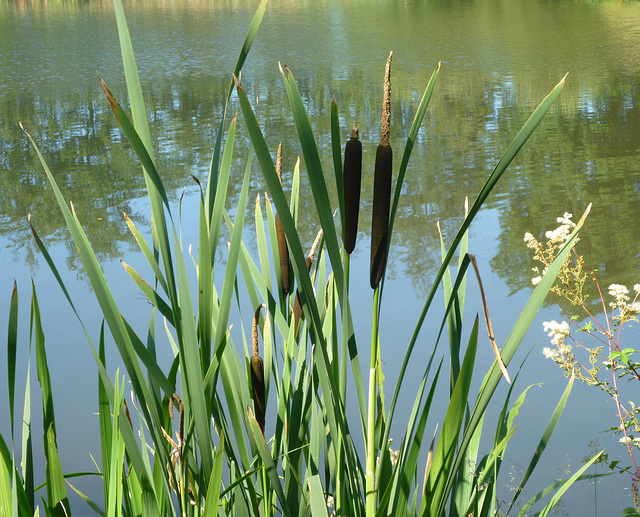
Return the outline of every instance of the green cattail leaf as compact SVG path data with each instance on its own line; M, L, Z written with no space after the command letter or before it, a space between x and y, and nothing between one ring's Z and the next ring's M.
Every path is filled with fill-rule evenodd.
M13 440L14 424L14 409L15 391L17 338L18 316L18 297L17 284L14 279L14 285L11 298L10 307L8 328L7 349L7 377L8 383L9 405L10 419L11 435Z
M358 129L355 123L351 135L351 137L345 146L345 153L343 174L345 207L343 239L346 253L351 254L354 250L357 237L358 220L361 188L362 162L362 145L358 137Z
M384 274L386 264L387 252L392 174L392 148L388 145L379 145L377 150L375 166L371 243L370 285L375 290Z

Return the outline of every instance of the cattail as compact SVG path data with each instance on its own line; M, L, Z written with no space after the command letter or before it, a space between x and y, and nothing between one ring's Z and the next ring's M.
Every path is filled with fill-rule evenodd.
M345 207L345 225L343 237L345 249L346 253L350 254L354 251L357 235L361 184L362 162L362 144L358 138L359 134L357 123L354 122L349 141L346 144L345 148L343 174L344 199Z
M279 214L276 214L275 223L278 247L280 261L282 288L285 298L288 294L290 285L290 270L289 255L285 233ZM277 151L276 170L281 186L282 184L282 143L280 143Z
M261 309L267 305L261 304L257 309L253 318L252 333L252 340L253 354L251 358L251 372L252 388L255 416L257 422L264 437L266 403L265 398L265 391L264 370L263 361L259 354L258 343L258 325Z
M276 212L275 223L276 231L279 254L281 273L282 290L285 297L288 295L289 291L290 272L289 255L284 229L279 216Z
M391 84L390 80L392 53L391 51L386 64L381 131L381 140L377 149L374 176L374 188L372 221L371 244L370 284L372 289L376 289L384 273L386 264L392 177L392 150L389 144L390 130L390 106Z

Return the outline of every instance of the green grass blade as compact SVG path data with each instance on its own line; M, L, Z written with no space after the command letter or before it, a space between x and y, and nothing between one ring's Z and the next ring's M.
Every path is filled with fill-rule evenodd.
M27 494L24 487L19 481L20 479L11 453L2 435L0 433L0 515L18 515L16 509L20 509L20 515L32 515L34 507ZM32 493L30 498L33 499Z
M564 410L567 401L575 380L575 377L572 376L561 398L556 407L539 443L519 484L509 505L510 509L514 504L530 477L537 465L551 437Z
M535 514L539 517L546 517L550 511L554 509L566 491L577 481L583 481L596 479L614 474L614 472L588 475L582 475L589 467L599 460L604 451L602 451L596 455L574 474L570 478L556 482L546 488L537 494L528 502L524 505L518 514L518 517L526 515L526 511L538 501L550 493L554 493L554 495L542 512Z
M122 391L124 387L124 377L121 384L119 380L119 369L117 369L115 379L114 408L112 424L110 450L110 459L107 498L105 501L106 513L107 517L114 517L120 514L119 508L121 504L123 485L122 480L124 461L125 444L121 438L119 420L122 407Z
M98 376L99 423L100 441L101 445L103 478L104 500L108 501L108 485L107 480L110 479L110 472L109 468L111 463L110 448L112 438L111 437L112 430L111 423L111 413L110 398L108 392L111 386L106 386L101 376ZM99 342L99 357L106 370L106 362L104 326L104 320L101 326Z
M134 124L145 148L151 151L152 147L151 139L142 92L140 80L124 11L123 5L121 0L114 0L114 6L123 63ZM152 150L149 154L153 160Z
M275 491L278 502L279 502L284 515L289 515L287 503L284 491L282 487L278 473L277 467L273 460L259 426L250 408L247 408L251 431L266 473L271 484L271 488Z
M154 273L155 278L162 287L165 293L169 294L166 280L154 255L144 238L129 216L125 212L124 216L127 224L140 248L140 249L147 260Z
M10 425L12 441L14 436L14 413L15 393L16 371L17 345L18 309L18 296L17 285L14 279L14 286L12 292L10 304L8 325L7 348L7 374L10 418Z
M313 475L307 481L309 493L309 504L312 517L328 517L327 505L324 494L320 477L319 475Z
M53 397L45 347L45 341L37 295L35 289L35 285L32 280L32 301L30 318L35 342L38 378L41 386L43 407L44 450L47 463L45 472L46 480L48 507L53 516L69 515L70 509L66 491L66 486L57 447Z
M167 319L168 323L172 326L175 326L172 309L150 285L131 267L123 261L121 262L124 268L153 306L159 310L163 317Z
M198 289L198 322L197 326L198 332L198 339L200 344L202 369L206 372L211 360L211 347L213 336L213 329L214 325L212 316L214 302L213 273L213 261L211 253L210 230L205 211L205 207L201 198L200 204L198 265L196 265Z
M271 289L272 287L271 271L269 261L269 254L267 245L267 241L264 218L262 210L260 195L258 195L256 200L255 211L255 219L256 239L260 264L261 276L264 281L265 285Z
M2 457L0 461L0 512L4 515L14 515L14 511L12 499L12 488L11 483L14 467L10 452L4 441L4 437L0 433L0 452Z
M22 476L25 494L29 508L33 509L35 505L34 482L34 469L31 425L31 392L30 388L31 382L31 348L29 345L29 358L27 370L25 391L23 415L22 426Z
M428 375L435 354L432 354L415 401L410 419L406 437L401 450L397 468L397 480L393 488L394 493L389 495L394 498L391 502L393 515L407 515L411 485L414 481L415 476L424 438L424 432L442 367L442 361L437 369L419 419L416 427L416 418L423 392L425 388Z
M342 150L339 120L338 107L334 96L331 102L331 142L334 170L339 206L339 210L341 222L341 227L344 232L345 218L343 173Z
M214 210L214 200L217 196L218 172L218 168L223 131L228 104L234 85L234 79L231 78L229 87L225 102L222 118L217 135L213 154L211 162L205 197L205 205L208 209L208 216L211 220ZM245 62L261 23L265 12L268 0L261 0L255 13L244 40L238 57L234 71L234 77L240 77L240 73Z
M236 117L234 117L227 132L227 137L220 167L220 172L216 171L215 195L212 200L210 209L207 219L209 222L209 240L210 256L215 257L216 248L219 239L224 208L231 172L236 126ZM208 206L206 199L205 200L205 206Z
M421 515L441 515L449 498L449 488L447 484L448 479L457 469L452 467L461 429L465 415L468 395L474 367L478 336L478 318L476 317L460 372L450 402L443 424L438 443L434 452L433 461L427 482L426 493L421 510ZM458 451L458 456L467 449ZM425 513L428 507L430 512Z
M221 492L221 483L224 460L224 434L221 434L214 460L214 465L212 475L209 483L202 517L217 517L218 513L218 508Z
M220 296L220 306L214 342L214 350L217 354L217 347L222 343L222 339L227 329L226 325L228 320L234 292L239 257L242 241L242 236L246 211L248 191L251 175L251 168L252 160L250 155L246 168L240 197L238 201L236 217L231 235L231 246L229 251L221 295Z
M185 413L195 420L195 430L201 457L202 479L209 479L213 465L213 445L211 440L209 411L205 398L201 362L200 350L198 345L196 324L190 287L184 259L178 237L174 232L176 266L178 293L178 301L181 316L176 329L178 337L181 379L183 387L183 401L185 405Z
M140 483L142 491L141 501L142 507L142 511L141 515L145 517L159 517L163 514L159 510L152 482L147 476L145 471L143 471L141 476Z
M101 88L121 128L142 164L145 172L145 178L150 180L167 209L170 209L164 186L157 170L149 147L144 146L142 135L138 132L126 114L105 82L101 80Z

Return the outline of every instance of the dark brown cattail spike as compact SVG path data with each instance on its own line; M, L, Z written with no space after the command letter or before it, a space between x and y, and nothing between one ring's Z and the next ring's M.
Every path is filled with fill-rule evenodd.
M387 252L392 176L392 150L389 144L390 130L390 106L391 84L390 80L392 53L391 51L386 64L382 120L381 127L381 138L376 155L374 178L373 212L372 217L371 249L370 284L372 289L376 289L384 274L386 264Z
M359 134L356 121L354 123L350 138L345 147L343 174L343 179L345 210L345 225L343 237L345 249L346 253L351 254L354 250L357 237L357 233L361 185L362 163L362 145L358 138Z
M288 296L290 284L290 272L289 255L285 233L279 214L276 213L275 222L281 272L282 291L285 297Z
M265 391L264 370L263 361L259 354L258 343L258 325L261 309L266 306L262 304L257 309L254 316L252 328L252 340L253 354L251 358L251 372L252 388L255 416L257 422L264 437L266 403L265 398Z

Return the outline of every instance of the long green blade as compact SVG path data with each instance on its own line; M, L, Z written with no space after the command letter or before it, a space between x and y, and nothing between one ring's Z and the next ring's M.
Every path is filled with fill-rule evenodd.
M14 435L14 414L15 392L16 370L17 337L18 317L18 296L17 285L14 279L14 285L11 297L9 315L7 345L7 373L10 419L10 425L12 440Z

